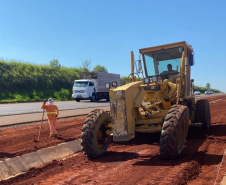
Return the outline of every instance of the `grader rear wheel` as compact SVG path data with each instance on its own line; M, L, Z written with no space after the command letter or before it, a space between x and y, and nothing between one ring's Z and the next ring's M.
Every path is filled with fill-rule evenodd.
M108 125L112 123L112 119L110 116L107 112L103 110L98 109L93 111L87 116L87 118L84 123L82 130L81 141L82 149L86 155L90 158L96 158L102 155L107 149L111 141L111 135L110 137L111 127Z
M162 130L160 138L160 156L163 158L169 159L173 159L177 157L182 151L187 135L189 124L189 110L186 106L180 105L173 105L170 110L169 110L167 115L163 124Z
M196 122L198 123L202 123L203 125L202 124L203 129L209 129L211 126L211 120L210 109L208 100L197 100L196 105Z

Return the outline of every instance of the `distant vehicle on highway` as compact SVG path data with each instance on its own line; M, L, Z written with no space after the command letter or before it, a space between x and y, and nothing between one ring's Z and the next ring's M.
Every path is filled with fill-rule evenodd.
M105 87L105 83L110 82L115 82L113 83L118 85L116 86L120 86L120 76L119 74L100 72L81 72L80 74L80 78L79 80L75 80L74 83L72 91L72 97L78 102L80 102L80 100L84 100L88 99L92 101L93 102L97 101L101 99L107 99L105 100L109 101L109 92L107 88Z
M201 94L200 91L196 91L195 90L194 95L200 95Z
M207 90L206 92L205 90L205 95L208 95L213 94L213 91Z

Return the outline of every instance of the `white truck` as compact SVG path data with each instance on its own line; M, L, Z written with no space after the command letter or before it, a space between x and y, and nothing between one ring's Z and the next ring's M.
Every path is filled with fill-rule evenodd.
M78 102L81 100L89 100L94 101L92 102L102 99L106 99L108 102L109 100L109 93L105 86L105 83L110 82L116 81L118 86L120 86L120 76L121 75L117 74L102 72L81 72L80 74L80 78L79 80L75 80L74 83L72 91L72 97Z

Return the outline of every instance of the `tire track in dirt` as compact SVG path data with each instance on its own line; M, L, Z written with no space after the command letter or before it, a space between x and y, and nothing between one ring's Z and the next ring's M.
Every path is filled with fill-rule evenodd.
M159 155L158 135L154 135L150 140L151 133L144 136L140 135L139 139L126 143L113 143L105 155L95 160L90 160L81 153L67 160L53 163L53 168L42 171L39 174L39 169L31 171L27 174L29 179L19 182L18 184L31 184L35 181L41 184L114 184L119 181L122 184L185 184L192 176L197 174L199 170L199 163L191 159L193 158L198 147L202 142L196 145L190 150L185 151L181 157L177 160L162 160ZM194 145L193 140L188 141L187 145ZM37 174L37 179L34 177L30 179L31 174ZM203 152L197 156L202 159ZM190 176L187 175L185 179L185 174L189 174ZM15 181L10 182L17 184ZM205 150L204 145L202 150Z
M201 164L200 173L195 179L191 180L188 184L210 184L214 184L218 172L219 166L221 163L223 157L224 151L226 148L226 137L225 133L226 127L226 111L225 113L226 107L226 99L221 99L223 100L219 101L210 104L212 121L212 125L211 129L207 132L205 143L209 143L208 144L205 150L203 150L204 154L202 161L201 159Z

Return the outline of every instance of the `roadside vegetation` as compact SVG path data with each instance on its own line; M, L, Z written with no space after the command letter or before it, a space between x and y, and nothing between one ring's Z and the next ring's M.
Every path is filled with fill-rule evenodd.
M0 81L0 103L11 103L18 102L37 101L41 101L51 96L54 100L71 100L72 88L74 80L79 79L79 72L97 71L108 72L104 66L98 65L91 70L91 61L87 60L83 62L81 67L68 68L60 65L58 59L53 59L55 60L50 61L49 65L36 65L28 63L15 61L8 61L0 60L0 72L1 76Z
M205 87L201 87L194 85L194 89L193 87L194 91L193 89L194 93L196 91L200 91L201 94L205 94L205 91L210 90L214 92L212 93L222 93L220 90L216 89L212 89L210 85L210 83L207 83Z
M52 97L61 100L65 100L70 99L71 91L72 86L74 79L79 78L79 72L83 70L80 68L67 68L60 66L58 60L51 61L49 66L47 65L36 65L14 61L10 62L0 61L0 71L1 75L0 82L0 102L12 102L35 101L39 101L47 98L48 97Z
M7 62L9 61L0 60L0 72L1 76L0 81L0 103L20 102L35 101L41 101L46 98L51 97L55 100L72 100L71 93L74 80L79 79L79 73L85 71L97 71L108 72L107 68L103 66L99 65L96 66L91 70L91 61L87 60L83 62L81 67L68 68L60 65L58 60L56 59L51 61L49 65L36 65L22 62L14 61ZM121 76L121 86L129 82L128 76ZM202 93L208 88L195 86L193 90L198 90ZM213 90L215 93L220 91L215 89L207 89L209 90Z

